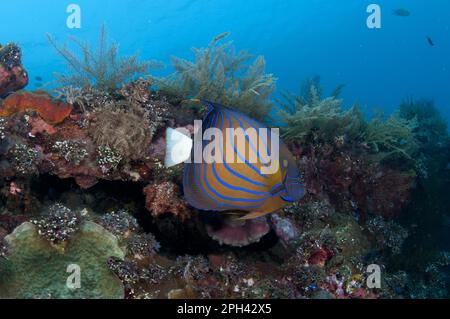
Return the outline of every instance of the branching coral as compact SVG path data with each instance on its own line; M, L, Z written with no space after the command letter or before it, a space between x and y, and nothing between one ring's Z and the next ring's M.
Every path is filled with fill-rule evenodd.
M53 149L68 162L73 164L78 165L89 155L86 149L86 142L82 141L74 140L65 140L63 141L58 141L53 145Z
M118 166L122 160L122 156L110 148L110 147L102 145L104 146L99 146L97 150L97 164L100 165L105 172L112 171L114 171Z
M126 210L120 209L121 210L111 212L103 215L99 220L99 224L119 238L127 238L133 234L137 230L138 226L137 220Z
M276 80L272 74L265 73L265 59L261 56L257 57L250 66L248 63L252 57L245 51L235 52L231 42L219 43L230 34L226 32L214 38L207 48L192 48L196 61L190 61L173 56L172 62L176 72L167 78L158 81L161 90L175 95L183 99L205 99L231 106L244 112L257 119L264 119L269 112L272 106L269 98L274 90Z
M73 211L58 202L50 206L45 215L40 219L30 221L37 227L39 235L40 235L54 243L60 243L68 240L77 230L78 232L81 222L81 215L78 213Z
M10 157L15 169L18 173L23 175L32 174L36 173L38 170L37 166L38 166L40 154L38 150L31 148L25 144L15 144L9 152Z
M93 86L106 91L117 88L122 84L137 77L139 74L144 74L150 69L158 66L157 62L140 62L137 55L119 58L118 53L118 45L114 43L109 44L106 27L102 26L96 50L93 50L89 45L75 38L71 38L72 42L76 45L81 52L81 56L78 56L65 45L60 47L49 34L48 39L60 55L65 59L67 66L71 72L70 74L57 74L58 83L64 86L72 86L80 88L87 86Z
M356 139L360 137L365 125L364 119L362 114L356 106L346 111L342 109L342 100L338 99L337 89L329 98L321 99L321 89L317 81L308 81L309 88L307 93L302 95L294 95L290 93L284 93L283 98L278 100L278 105L282 118L286 124L283 135L288 140L304 140L307 136L312 135L314 139L323 142L331 142L340 136L344 136L348 139Z

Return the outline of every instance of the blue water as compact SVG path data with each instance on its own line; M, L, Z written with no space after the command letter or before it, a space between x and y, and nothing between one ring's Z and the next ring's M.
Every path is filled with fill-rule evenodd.
M206 46L214 36L225 31L231 31L235 46L266 57L269 72L274 73L278 79L278 91L285 90L297 91L304 78L320 74L325 88L329 90L342 83L347 84L343 96L347 105L357 102L368 111L376 107L389 112L393 111L403 99L409 96L433 98L444 115L450 120L450 0L374 0L370 1L354 0L244 0L80 0L76 1L54 0L15 0L1 2L0 43L15 41L23 47L24 63L30 74L31 81L29 89L34 89L34 76L42 76L46 82L51 80L53 72L63 70L64 66L60 58L46 40L45 33L50 33L60 42L72 35L95 43L101 24L106 22L111 38L120 43L120 54L129 54L139 51L143 59L157 59L169 64L169 56L193 57L189 49L193 46ZM382 29L371 30L366 27L366 7L372 2L380 5L382 9ZM80 4L82 11L82 29L68 29L66 25L66 7L71 3ZM398 8L406 8L412 13L409 17L394 16L391 11ZM426 36L431 36L436 45L432 47L427 44Z

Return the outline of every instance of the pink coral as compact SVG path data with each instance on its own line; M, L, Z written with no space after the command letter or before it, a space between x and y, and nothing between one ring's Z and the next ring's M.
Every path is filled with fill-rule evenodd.
M9 190L9 194L13 195L14 196L18 195L19 194L22 192L22 189L17 186L15 182L11 182L10 185Z
M312 253L308 259L308 263L311 265L318 265L316 266L324 267L326 263L333 255L332 251L324 247L320 247Z
M221 244L240 247L248 245L257 242L271 230L265 216L256 219L243 221L238 222L229 218L224 220L224 222L218 228L208 224L206 225L207 231L209 236Z

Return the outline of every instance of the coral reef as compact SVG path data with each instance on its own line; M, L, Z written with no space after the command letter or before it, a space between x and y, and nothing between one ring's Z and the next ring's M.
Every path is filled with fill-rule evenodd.
M304 95L297 96L290 93L283 93L283 99L278 99L278 106L282 118L286 124L283 135L288 140L304 140L308 137L316 141L325 142L333 142L340 138L347 140L356 140L360 137L366 124L362 114L356 106L344 111L342 107L342 100L338 98L337 92L325 99L321 99L321 91L318 80L314 81L310 80L308 90Z
M115 170L118 166L122 160L122 156L120 154L113 150L108 146L102 145L97 148L97 162L101 167L103 172L108 172L111 170Z
M143 192L144 192L146 198L145 203L146 208L150 211L153 216L157 217L166 214L171 214L175 216L179 219L183 221L191 217L184 201L177 200L180 196L179 194L178 187L174 184L170 182L162 182L164 183L150 185L144 188Z
M145 154L149 147L152 137L150 127L150 123L143 109L132 108L128 110L110 110L106 109L95 111L92 115L89 128L89 134L92 138L95 144L99 147L107 147L123 158L134 160L144 158Z
M52 99L47 93L39 91L32 93L27 92L21 93L16 93L9 96L3 101L0 102L0 116L6 117L17 113L30 111L38 113L42 119L51 124L57 124L62 122L69 116L72 111L73 107L69 104Z
M27 85L29 80L28 75L21 63L22 56L21 49L15 44L8 44L4 46L0 46L0 98L1 98L15 91L17 91L23 88Z
M141 259L146 257L150 257L156 255L160 248L160 245L155 238L150 232L146 234L139 234L134 236L128 241L127 250L129 254L133 255L133 258L137 259Z
M74 165L79 165L84 159L89 154L85 148L85 141L64 140L66 141L58 141L54 143L53 149L67 161L76 164Z
M405 119L395 114L384 120L383 114L379 113L370 121L366 120L356 105L345 111L342 107L342 101L338 98L341 88L336 89L329 97L322 99L319 79L306 81L307 91L297 96L290 93L283 93L283 99L278 99L278 109L286 125L283 131L283 135L287 140L306 143L326 143L340 146L351 145L359 143L366 147L373 153L377 154L376 161L380 161L394 155L398 155L410 160L417 149L417 143L413 131L417 124L415 118Z
M79 230L81 222L81 217L79 213L73 211L57 202L50 207L49 206L48 211L42 219L30 221L37 227L39 235L56 244L66 241L70 238L72 234Z
M33 174L37 173L38 169L39 157L39 152L36 148L31 148L25 144L16 144L11 149L9 153L12 162L17 173L24 175Z
M192 62L181 58L173 57L171 61L176 72L167 78L157 80L157 84L161 90L177 97L182 100L191 99L204 99L231 106L257 119L264 120L270 111L272 104L269 98L275 88L275 79L273 75L265 73L265 59L261 56L257 57L250 66L246 66L251 57L246 51L235 52L231 42L219 43L229 35L228 31L215 37L206 48L192 48L196 60Z
M176 73L167 79L151 79L117 76L107 72L98 78L85 70L61 84L54 98L43 92L22 92L10 94L0 104L0 297L9 298L327 298L443 298L448 296L448 237L449 225L450 141L445 123L430 100L408 100L401 105L399 112L388 118L381 116L366 120L357 107L346 108L339 96L341 85L325 99L318 79L308 80L299 96L286 93L279 104L285 125L281 130L300 170L306 191L304 198L264 218L242 221L211 212L199 212L186 204L181 191L183 165L168 169L163 166L166 127L193 129L193 120L201 116L202 110L184 99L213 98L265 119L275 78L264 73L262 59L256 59L252 67L246 53L234 53L230 43L220 44L226 33L215 39L208 48L196 50L196 62L175 59ZM105 34L100 47L107 51L89 61L92 72L111 69L105 65L116 49L108 47ZM81 267L82 288L73 290L67 286L67 266L74 263ZM371 289L366 284L371 263L378 265L382 272L382 287Z
M11 234L5 238L8 250L6 262L2 271L6 271L8 275L0 277L0 297L5 298L123 298L123 287L120 281L111 273L106 264L109 257L114 256L121 258L125 257L123 251L118 247L116 238L97 224L90 222L84 222L78 231L63 247L51 245L44 237L39 236L37 227L30 223L25 223L20 226ZM66 271L69 265L75 263L80 267L83 285L78 289L72 289L66 283L70 274Z
M408 237L408 233L406 229L392 221L393 220L388 221L384 220L381 216L376 216L367 222L367 227L370 233L374 235L381 248L386 247L390 249L393 254L400 254L401 250L404 240Z
M109 213L103 215L98 222L106 229L115 235L120 238L127 238L131 236L135 232L138 227L137 220L127 211L122 209L118 211L113 211Z

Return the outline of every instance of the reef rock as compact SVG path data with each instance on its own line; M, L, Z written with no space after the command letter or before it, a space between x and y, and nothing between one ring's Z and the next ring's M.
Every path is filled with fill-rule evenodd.
M29 79L27 73L21 64L21 50L17 45L13 44L9 44L4 47L0 46L0 97L4 97L8 94L21 89L25 87L28 83Z

